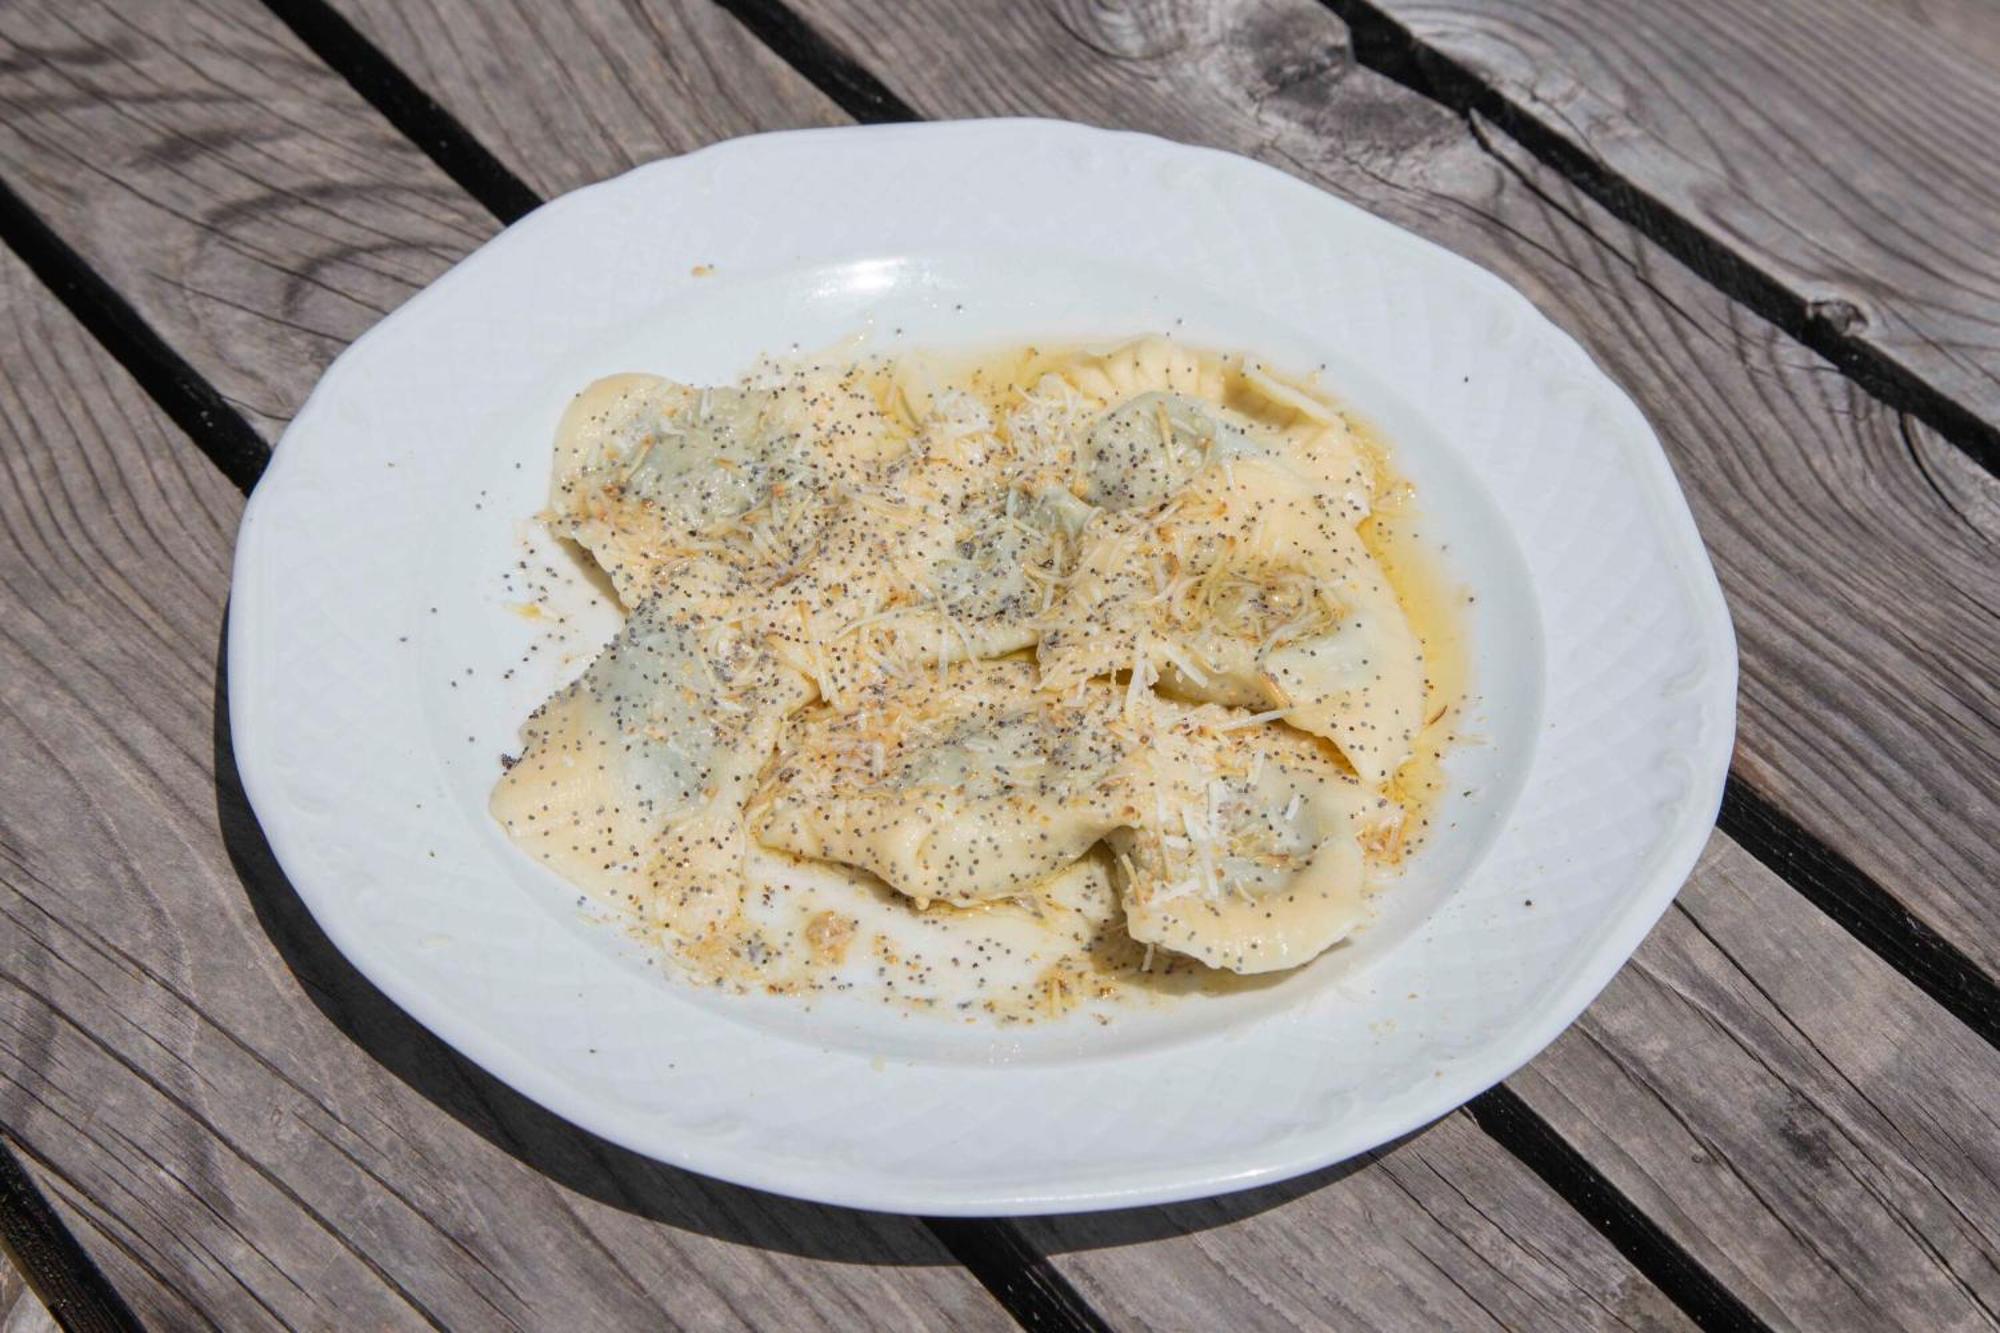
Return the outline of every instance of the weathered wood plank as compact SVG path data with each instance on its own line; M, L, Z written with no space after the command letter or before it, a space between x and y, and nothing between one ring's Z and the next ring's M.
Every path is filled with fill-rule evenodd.
M1341 1167L1247 1194L1150 1209L1028 1220L1027 1234L1115 1326L1140 1328L1323 1329L1596 1328L1657 1330L1688 1327L1688 1320L1643 1279L1572 1240L1578 1221L1554 1196L1513 1179L1524 1167L1496 1154L1467 1115L1458 1112L1413 1138ZM1430 1220L1425 1227L1397 1226L1396 1219L1414 1213Z
M267 14L245 23L241 5L26 4L0 11L0 46L12 54L0 76L0 165L8 181L130 298L253 423L272 431L284 424L323 366L353 338L499 228L498 224ZM575 126L619 111L632 156L612 158L620 168L641 154L689 148L725 135L824 121L832 113L818 93L756 49L727 16L690 4L684 16L653 11L641 22L607 5L574 17L504 21L508 36L545 32L558 57L453 68L482 89L518 77L547 98L537 103L548 118L520 132L552 142L576 143ZM401 9L399 31L438 36L425 50L449 50L454 22L462 45L502 19ZM605 51L645 52L646 69L629 72L640 92L621 94Z
M1361 7L1387 14L1421 45L1455 60L1517 114L1667 209L1781 288L1791 301L1835 335L1877 351L1992 425L2000 425L2000 270L1994 266L1994 219L2000 201L2000 10L1981 0L1929 0L1919 7L1866 0L1772 0L1748 6L1717 0L1683 0L1668 8L1633 0L1367 0Z
M56 1207L37 1187L29 1168L0 1126L0 1333L16 1325L60 1326L74 1333L129 1333L138 1326L129 1308L75 1239Z
M1990 6L1959 0L1887 0L1882 8L1919 25L1966 57L1989 69L2000 69L2000 27Z
M9 255L0 257L0 599L0 783L8 792L0 834L0 1115L107 1271L149 1326L638 1326L1009 1325L1004 1313L916 1221L804 1206L713 1183L642 1160L566 1126L466 1065L368 986L318 934L257 837L215 722L217 657L239 497Z
M1939 1011L1897 974L1817 913L1799 911L1782 884L1719 834L1675 907L1585 1018L1509 1084L1687 1243L1697 1258L1744 1302L1778 1325L1928 1329L1989 1327L2000 1309L2000 1053Z
M1526 1170L1479 1133L1461 1124L1420 1151L1429 1171L1472 1202L1451 1212L1412 1201L1406 1193L1381 1183L1367 1183L1354 1194L1339 1193L1354 1240L1352 1260L1382 1271L1371 1298L1378 1322L1388 1322L1397 1308L1420 1307L1475 1315L1480 1307L1560 1308L1572 1300L1607 1312L1594 1325L1615 1327L1613 1312L1659 1326L1679 1326L1673 1306ZM1429 1254L1472 1253L1511 1256L1507 1263L1476 1272L1449 1274L1402 1256L1410 1244ZM127 1241L118 1224L119 1209L91 1203L92 1196L56 1183L57 1194L75 1199L101 1235ZM1491 1218L1533 1217L1539 1237L1533 1248L1517 1246ZM209 1260L184 1254L147 1254L150 1265L171 1275ZM305 381L316 366L303 366L296 375L267 358L261 366L271 384ZM257 1181L230 1177L217 1191L227 1201L238 1190L258 1191ZM321 947L312 950L313 967L339 973L345 966ZM382 1168L383 1182L410 1194L399 1166ZM279 929L287 937L311 928L292 910ZM274 873L253 845L253 884ZM414 1078L411 1065L375 1048L400 1076ZM206 1053L191 1059L202 1078L214 1078ZM540 1115L511 1098L511 1115L531 1120ZM225 152L229 146L217 134L198 151ZM148 310L171 331L172 306ZM1312 1309L1313 1291L1307 1287L1294 1299L1299 1308ZM247 24L265 21L247 4L238 18ZM85 909L76 928L99 929ZM178 243L170 239L150 252L171 254ZM143 1283L146 1268L135 1266L125 1277ZM310 254L284 257L302 268L312 261ZM349 1112L358 1119L369 1098L364 1094ZM48 884L66 883L61 873L43 875ZM486 1083L483 1095L489 1100L503 1095ZM218 44L225 50L241 47L240 38ZM429 1207L429 1197L419 1195L418 1215ZM428 1044L428 1039L405 1033L402 1040ZM177 1152L163 1149L161 1156L171 1163ZM536 1165L550 1165L549 1156L539 1156ZM1531 1294L1514 1295L1516 1285Z
M468 0L356 0L334 6L426 90L451 89L450 109L477 138L546 198L640 164L758 130L839 124L846 117L710 0L666 0L643 6L599 0L551 11Z
M34 4L0 9L0 45L9 53L0 84L0 172L142 309L255 425L282 426L318 371L348 342L498 228L494 220L419 156L413 170L409 146L274 22L246 27L212 6ZM240 146L234 156L214 150L222 142ZM180 48L162 45L161 33L172 32Z

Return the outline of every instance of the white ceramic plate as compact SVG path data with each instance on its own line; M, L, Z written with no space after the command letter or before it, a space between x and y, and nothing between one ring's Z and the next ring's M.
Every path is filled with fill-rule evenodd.
M1709 833L1732 744L1735 660L1728 613L1657 440L1627 397L1520 295L1476 266L1274 170L1231 155L1054 122L996 122L799 132L734 141L565 196L510 228L360 340L330 370L287 433L244 518L236 560L228 653L233 732L244 783L280 862L328 935L392 999L498 1077L589 1130L669 1163L785 1194L870 1208L960 1214L1077 1210L1176 1199L1250 1186L1334 1162L1424 1124L1504 1077L1548 1043L1605 984L1670 901ZM1473 589L1474 710L1436 836L1362 937L1266 990L1004 1033L858 1004L721 996L672 982L575 907L575 894L505 842L483 808L523 716L610 631L609 613L570 582L572 650L525 651L540 630L509 610L504 575L541 500L553 424L567 396L597 374L642 368L689 380L734 378L759 353L864 333L874 347L1164 331L1205 345L1253 350L1291 370L1313 369L1394 444L1452 576Z

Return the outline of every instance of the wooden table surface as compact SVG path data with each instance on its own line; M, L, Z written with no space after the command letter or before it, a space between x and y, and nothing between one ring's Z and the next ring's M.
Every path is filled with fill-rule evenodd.
M1974 0L591 0L567 12L525 0L5 0L0 3L0 902L0 1238L19 1272L0 1279L3 1327L602 1328L652 1327L1985 1328L2000 1326L2000 79L2000 5ZM315 928L248 812L229 751L220 650L233 530L273 440L344 345L535 202L642 162L750 131L868 121L1026 114L1146 130L1255 156L1460 252L1516 284L1634 395L1664 440L1730 599L1743 656L1738 749L1719 829L1677 904L1585 1017L1515 1078L1405 1141L1305 1179L1219 1200L1067 1218L944 1222L788 1202L656 1165L568 1126L467 1064L374 991Z

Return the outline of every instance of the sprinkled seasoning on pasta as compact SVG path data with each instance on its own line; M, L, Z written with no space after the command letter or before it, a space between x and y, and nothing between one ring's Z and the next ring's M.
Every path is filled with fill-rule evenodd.
M600 380L575 397L559 428L546 524L601 565L627 611L623 628L586 672L531 716L491 798L493 815L521 847L621 915L683 973L701 982L798 994L868 989L894 1002L1012 1023L1115 997L1132 982L1278 971L1307 963L1365 921L1370 894L1416 842L1455 703L1435 614L1422 615L1376 532L1383 511L1408 502L1385 457L1316 386L1154 336L1116 347L765 362L736 386L701 388L637 373Z

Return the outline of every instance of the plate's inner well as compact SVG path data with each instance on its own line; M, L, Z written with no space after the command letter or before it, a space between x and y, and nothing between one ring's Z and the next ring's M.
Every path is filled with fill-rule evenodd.
M1306 338L1196 290L1134 269L1024 254L872 260L772 274L712 273L652 317L575 356L492 412L485 435L491 446L461 472L460 495L477 510L473 541L452 546L435 567L420 655L434 750L460 811L479 822L521 892L616 967L648 971L666 1004L693 1003L778 1033L871 1052L951 1059L1076 1058L1188 1039L1249 1021L1328 989L1364 985L1369 962L1408 938L1493 838L1529 764L1543 670L1527 578L1502 522L1456 455L1413 408ZM731 382L762 356L837 346L842 357L891 356L916 348L965 363L998 344L1105 343L1156 329L1178 345L1245 349L1287 373L1313 376L1415 492L1369 527L1376 554L1395 571L1396 591L1429 645L1437 697L1455 700L1442 774L1420 812L1432 832L1388 874L1372 875L1360 926L1318 960L1295 971L1243 977L1208 967L1142 965L1143 951L1121 948L1088 918L1103 915L1103 858L1094 859L1051 900L1075 908L1077 929L1054 941L1047 923L1004 903L977 912L912 914L908 900L838 868L756 851L751 860L773 936L809 903L816 921L858 922L871 948L824 971L833 984L777 987L790 995L745 993L743 972L675 966L641 930L505 843L484 808L526 713L584 668L617 630L621 615L601 568L529 517L544 508L554 426L578 388L605 373L642 369L691 383ZM898 965L919 950L1013 958L958 996L951 969Z

